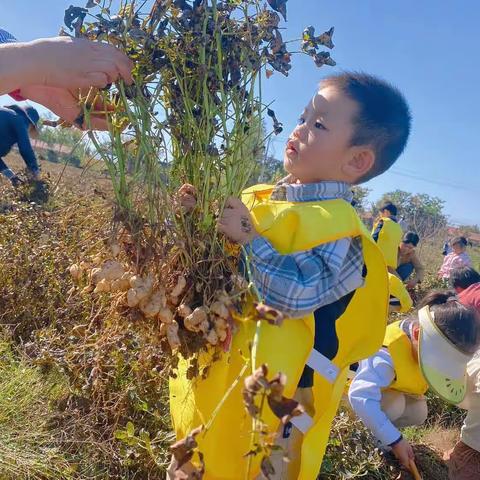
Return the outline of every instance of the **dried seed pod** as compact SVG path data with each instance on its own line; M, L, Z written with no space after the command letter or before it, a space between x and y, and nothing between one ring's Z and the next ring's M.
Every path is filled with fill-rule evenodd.
M139 304L140 300L137 295L137 290L132 288L130 288L127 293L127 303L129 307L133 308L137 306Z
M218 344L219 339L217 334L214 329L212 329L206 334L205 338L210 345L215 346Z
M110 246L110 247L113 257L117 257L120 253L121 252L121 248L119 244L117 243L112 243Z
M204 322L208 322L207 311L205 307L197 307L192 313L185 318L184 323L186 329L191 331L196 332L200 331L200 325Z
M165 294L163 290L157 290L150 296L148 296L141 300L139 304L139 307L143 314L148 318L152 318L156 316L162 308L166 307L166 299Z
M184 276L180 275L177 280L177 284L176 285L170 293L171 298L172 297L179 297L183 292L186 286L186 280Z
M227 306L223 303L219 301L215 301L210 307L210 311L212 312L219 317L223 318L224 319L228 319L230 315Z
M158 318L162 323L166 324L170 324L174 322L174 317L172 311L168 308L161 308L159 312L158 313Z
M198 327L198 331L205 333L206 333L209 331L210 327L210 325L207 319L206 319L200 323Z
M190 315L192 314L192 310L189 306L185 304L181 304L177 309L177 311L178 313L181 318L185 318Z
M74 264L69 267L69 272L73 279L74 280L76 281L80 278L82 271L79 265L78 264Z
M110 260L105 262L103 266L99 269L92 269L92 280L95 285L103 279L110 281L116 280L122 277L125 272L123 265L116 261Z
M111 288L111 283L110 281L106 279L102 279L102 280L98 282L94 290L94 293L97 293L110 292Z
M176 297L170 296L168 300L170 304L174 306L178 305L179 301L180 301L179 297Z
M232 301L231 298L225 290L223 290L217 292L217 297L218 301L222 303L228 307L228 306L232 305Z
M179 325L176 321L172 321L172 323L167 324L166 334L167 338L167 339L172 350L176 350L181 344L178 334Z
M111 291L114 292L122 291L123 292L128 291L130 287L129 280L127 279L121 279L123 278L115 280L111 283Z
M159 332L162 337L166 336L167 332L168 324L166 323L161 323Z

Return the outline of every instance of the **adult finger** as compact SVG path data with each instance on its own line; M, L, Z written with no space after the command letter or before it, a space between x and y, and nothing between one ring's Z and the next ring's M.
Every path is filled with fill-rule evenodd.
M114 59L116 66L121 78L124 80L127 85L131 85L133 82L132 72L134 65L132 61L124 54L117 49L116 50L116 55Z
M78 83L80 88L86 88L90 87L103 88L110 83L108 75L104 72L100 71L96 71L94 72L90 72L84 75L83 79L79 79Z

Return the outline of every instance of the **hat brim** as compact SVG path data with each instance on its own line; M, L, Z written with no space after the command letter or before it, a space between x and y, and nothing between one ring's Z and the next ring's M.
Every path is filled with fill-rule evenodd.
M457 404L463 401L466 395L467 375L467 364L470 360L471 356L459 350L440 330L436 325L434 321L434 314L427 305L418 312L418 316L420 324L419 349L419 361L423 375L429 385L441 398L450 403Z

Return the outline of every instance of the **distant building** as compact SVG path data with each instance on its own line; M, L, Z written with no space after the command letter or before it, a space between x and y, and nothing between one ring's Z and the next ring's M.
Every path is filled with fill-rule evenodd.
M480 246L480 233L468 232L468 233L463 230L462 227L458 227L450 226L448 228L447 226L447 231L450 238L457 236L465 236L470 243L475 246Z

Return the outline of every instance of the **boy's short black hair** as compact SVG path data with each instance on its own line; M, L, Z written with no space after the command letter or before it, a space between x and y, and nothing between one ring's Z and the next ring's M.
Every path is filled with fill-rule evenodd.
M418 245L419 241L419 237L417 233L413 232L407 232L403 237L402 242L407 244L408 243L409 243L416 247Z
M396 216L397 214L397 208L393 203L389 202L387 202L381 207L380 208L380 212L382 212L385 210L389 211L392 214L390 215Z
M468 244L467 239L463 236L457 236L452 239L450 243L451 243L452 246L456 244L459 244L463 246L467 246Z
M358 179L356 183L365 182L381 174L390 168L404 150L410 133L411 125L411 113L406 100L401 92L394 86L376 76L357 72L345 72L325 78L321 83L321 87L330 86L338 88L358 104L358 113L353 121L354 131L351 141L351 145L370 145L375 151L375 163L369 171Z
M451 271L449 280L452 287L465 289L476 283L480 283L480 275L474 268L470 267L459 267Z

